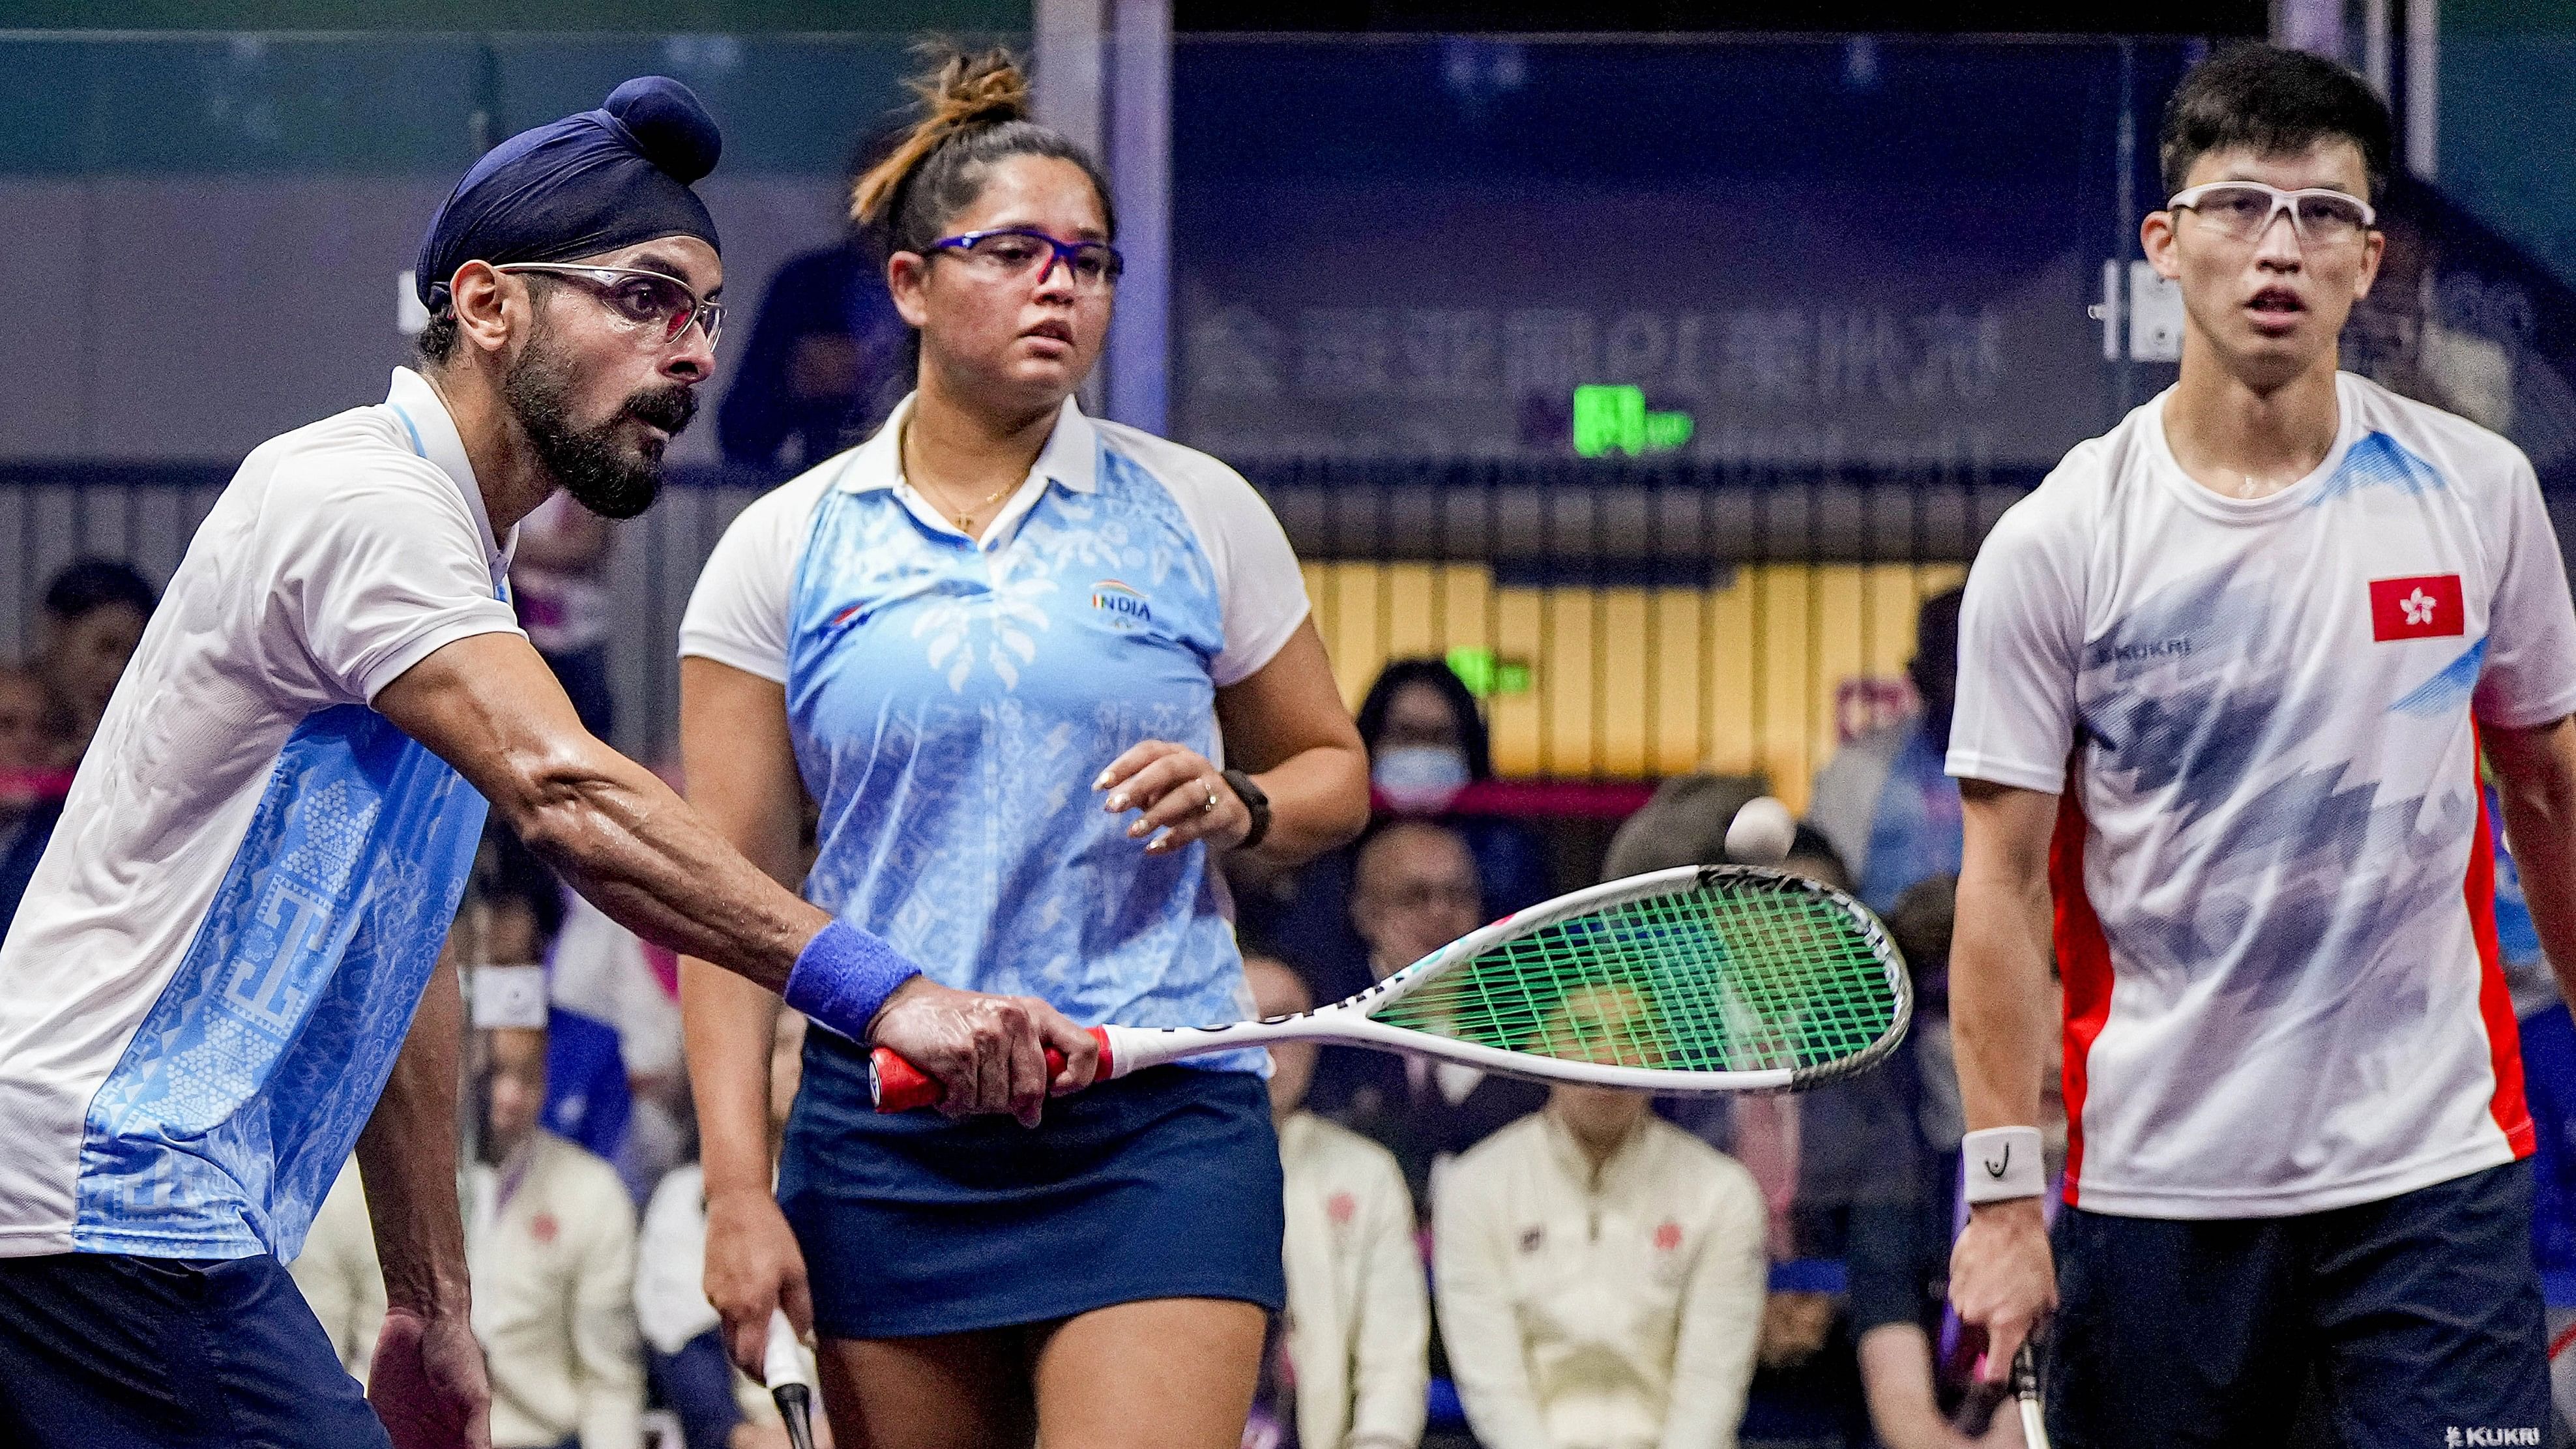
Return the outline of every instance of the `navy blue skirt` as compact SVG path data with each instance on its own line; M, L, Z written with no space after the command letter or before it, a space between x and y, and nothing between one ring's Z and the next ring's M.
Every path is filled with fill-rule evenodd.
M1250 1073L1169 1066L1051 1100L1036 1130L999 1115L953 1121L933 1111L879 1115L870 1104L864 1055L841 1038L816 1031L805 1046L805 1077L786 1130L779 1180L779 1200L806 1256L819 1334L858 1339L924 1336L1053 1321L1120 1303L1181 1296L1249 1301L1275 1312L1284 1308L1282 1175L1264 1082Z

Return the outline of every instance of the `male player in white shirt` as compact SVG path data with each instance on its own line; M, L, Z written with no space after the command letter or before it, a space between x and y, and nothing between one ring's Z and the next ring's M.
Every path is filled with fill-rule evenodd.
M620 87L603 108L526 132L484 156L440 213L423 248L424 371L397 370L388 399L291 432L255 449L197 534L107 711L0 960L0 1443L44 1449L248 1445L488 1445L487 1384L472 1332L455 1171L459 988L437 958L491 802L515 831L628 928L757 980L846 1034L891 1043L949 1084L951 1110L1010 1110L1033 1122L1047 1092L1090 1080L1089 1037L1042 1003L954 991L760 874L650 774L591 737L512 617L504 585L513 526L561 486L595 512L628 517L652 501L664 448L710 373L721 273L713 222L687 186L715 164L716 128L684 86L653 77ZM381 1425L283 1270L355 1144L391 1302L369 1384ZM1052 1043L1072 1060L1050 1083L1042 1050Z
M2146 256L2181 288L2187 322L2178 384L2069 457L1986 541L1968 583L1949 771L1963 782L1966 845L1952 978L1972 1218L1955 1249L1949 1291L1964 1320L1989 1331L1989 1378L2054 1308L2049 1432L2062 1447L2278 1444L2312 1381L2347 1447L2539 1443L2547 1405L2540 1297L2528 1241L2532 1131L2492 922L2492 850L2479 787L2479 748L2493 766L2536 924L2564 978L2576 952L2576 613L2530 463L2500 436L2337 370L2337 335L2380 263L2390 121L2363 81L2316 56L2255 45L2214 57L2186 78L2166 111L2160 156L2171 200L2142 224ZM2038 1132L2053 893L2072 1137L2054 1253L2043 1220Z

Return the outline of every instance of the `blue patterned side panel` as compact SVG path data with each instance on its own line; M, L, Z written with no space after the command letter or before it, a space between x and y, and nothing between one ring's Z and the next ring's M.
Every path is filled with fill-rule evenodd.
M81 1156L74 1244L80 1250L226 1258L266 1251L291 1259L383 1088L464 887L487 807L453 770L371 710L346 705L310 716L289 738L238 851L179 967L90 1105Z
M2442 475L2428 462L2383 432L2373 431L2354 443L2337 469L2308 506L2321 506L2332 500L2371 487L2388 487L2411 496L2440 491L2448 486Z

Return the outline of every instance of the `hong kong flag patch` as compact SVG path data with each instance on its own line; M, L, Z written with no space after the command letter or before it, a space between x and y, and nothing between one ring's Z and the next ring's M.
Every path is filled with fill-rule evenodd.
M2375 580L2368 582L2374 640L2380 642L2465 635L2465 612L2460 575L2446 574Z

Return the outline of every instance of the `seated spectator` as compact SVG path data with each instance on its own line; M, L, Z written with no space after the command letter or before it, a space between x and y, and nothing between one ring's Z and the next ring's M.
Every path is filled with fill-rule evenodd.
M1863 902L1884 917L1906 887L1937 874L1956 874L1962 859L1962 812L1958 786L1944 771L1956 687L1958 622L1962 590L1953 589L1924 600L1918 611L1916 649L1908 671L1922 706L1914 716L1845 744L1815 780L1807 816L1841 856Z
M66 566L49 581L43 599L37 666L49 694L49 729L54 738L56 766L73 768L85 752L126 665L134 653L159 599L155 588L127 563L88 557Z
M1439 659L1419 658L1391 662L1373 683L1357 715L1357 726L1371 755L1373 792L1381 809L1397 816L1435 819L1457 831L1474 858L1487 912L1499 917L1554 895L1543 840L1526 822L1502 817L1443 813L1466 785L1493 778L1488 732L1473 695L1453 671ZM1261 939L1294 942L1299 965L1320 997L1334 1000L1366 987L1367 946L1355 933L1347 911L1358 860L1355 844L1327 852L1287 876L1266 876L1245 860L1228 863L1245 925Z
M389 1304L357 1163L354 1156L341 1170L308 1231L301 1254L288 1266L290 1275L330 1339L345 1370L363 1385L367 1381L375 1346Z
M809 469L871 435L914 384L909 332L894 308L884 280L884 260L874 240L854 224L839 243L794 257L781 267L768 286L716 417L720 446L727 462L763 469ZM890 138L875 138L853 150L852 182L873 165Z
M653 1193L640 1234L634 1305L645 1343L648 1379L660 1400L679 1419L686 1449L784 1449L789 1439L767 1390L736 1370L724 1348L719 1317L703 1288L707 1225L703 1169L693 1162L670 1171ZM781 1011L773 1040L769 1102L770 1151L773 1163L801 1080L801 1053L807 1033L807 1019L793 1011ZM832 1439L819 1402L814 1407L817 1441L827 1449Z
M1317 1108L1395 1154L1417 1203L1432 1200L1435 1168L1500 1128L1534 1111L1545 1100L1544 1088L1517 1079L1492 1076L1472 1067L1337 1045L1322 1050L1314 1076ZM1457 831L1433 822L1398 819L1383 823L1361 841L1349 912L1366 946L1369 980L1381 980L1482 924L1484 910L1474 859Z
M1399 1165L1382 1147L1301 1109L1318 1051L1308 1042L1273 1046L1274 1071L1269 1087L1285 1177L1286 1231L1283 1250L1289 1292L1284 1348L1294 1405L1272 1403L1271 1415L1293 1429L1295 1442L1311 1449L1411 1449L1422 1437L1427 1412L1429 1308L1412 1204ZM1257 1013L1266 1017L1310 1010L1315 1002L1300 977L1278 960L1250 955L1245 962Z
M1434 1206L1434 1282L1449 1364L1477 1440L1490 1449L1732 1449L1745 1408L1763 1309L1766 1272L1762 1203L1745 1169L1649 1112L1644 1095L1600 1088L1557 1086L1544 1108L1460 1157Z
M34 671L20 666L0 666L0 930L11 920L59 819L71 776L58 762L58 752L47 726L49 698L42 680Z
M571 895L548 957L555 1030L579 1032L586 1060L578 1067L586 1084L577 1103L559 1087L549 1102L549 1121L557 1131L610 1158L640 1200L679 1162L687 1113L675 955L632 934L578 895ZM561 1068L573 1057L559 1041L549 1067Z
M486 1351L492 1392L491 1443L498 1449L552 1449L577 1439L582 1449L638 1449L644 1384L632 1295L637 1222L624 1186L608 1162L542 1129L547 1047L542 988L530 987L525 1014L478 1034L485 1063L479 1082L483 1121L480 1157L465 1173L467 1244L473 1287L472 1324ZM489 1024L483 999L476 1001L477 1025Z

